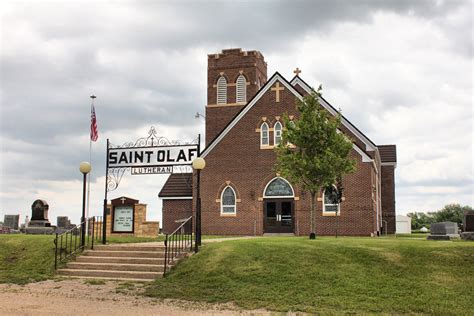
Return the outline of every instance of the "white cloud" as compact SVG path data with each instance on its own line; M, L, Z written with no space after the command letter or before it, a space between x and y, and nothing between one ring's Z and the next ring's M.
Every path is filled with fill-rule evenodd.
M262 51L268 64L270 75L277 70L289 79L297 66L303 70L302 77L313 86L323 83L325 97L377 144L396 143L398 148L397 189L397 210L401 212L435 210L452 201L473 205L473 189L472 28L471 1L383 1L344 1L259 2L251 12L245 2L230 3L146 2L109 3L90 2L54 3L2 2L1 34L0 189L0 213L19 213L29 216L31 203L37 198L47 199L51 206L50 216L70 215L77 223L81 206L81 176L77 169L80 161L89 159L88 144L90 94L97 94L96 107L100 135L92 154L93 172L91 209L100 213L103 195L105 145L106 137L118 144L144 136L151 125L170 139L190 140L204 131L203 121L194 119L195 111L203 112L206 101L206 56L231 45ZM160 218L157 196L165 176L127 176L112 197L127 195L149 204L150 219Z

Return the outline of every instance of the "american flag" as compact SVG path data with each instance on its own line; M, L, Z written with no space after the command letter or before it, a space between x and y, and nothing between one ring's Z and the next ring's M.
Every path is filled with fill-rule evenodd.
M92 105L91 108L91 127L90 136L91 140L95 142L98 138L98 131L96 117L94 105Z

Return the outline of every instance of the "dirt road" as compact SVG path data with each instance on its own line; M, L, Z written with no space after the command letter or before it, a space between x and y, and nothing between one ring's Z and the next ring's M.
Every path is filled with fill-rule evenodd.
M0 315L75 315L112 315L116 316L123 315L270 315L271 313L264 311L241 311L231 304L219 305L181 301L159 300L142 296L144 283L128 283L113 281L88 281L80 279L67 279L65 280L52 280L24 285L0 284Z

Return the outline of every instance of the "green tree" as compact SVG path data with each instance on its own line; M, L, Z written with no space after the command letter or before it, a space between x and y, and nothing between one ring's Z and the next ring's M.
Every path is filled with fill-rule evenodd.
M433 213L414 212L412 213L408 213L407 216L411 217L411 227L413 230L417 230L422 228L423 226L430 227L431 224L435 222L434 216Z
M332 185L345 174L352 172L355 168L355 160L348 158L352 148L352 141L337 129L341 123L341 117L339 113L335 118L319 104L319 99L321 95L321 87L297 103L300 114L299 120L290 121L288 115L283 116L285 127L280 144L276 149L277 155L277 169L280 174L310 193L311 197L310 217L311 223L311 232L310 239L315 237L315 222L314 218L316 194L321 189Z
M455 222L459 224L461 224L463 220L464 215L464 211L472 211L473 209L472 207L465 205L467 206L462 206L459 204L453 204L455 203L446 205L440 210L434 213L434 216L435 222L441 222L448 221Z

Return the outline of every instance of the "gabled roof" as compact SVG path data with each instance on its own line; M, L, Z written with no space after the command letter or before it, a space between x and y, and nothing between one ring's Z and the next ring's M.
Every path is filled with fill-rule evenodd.
M243 107L229 123L213 141L208 145L206 147L201 156L204 158L224 137L237 123L256 103L273 85L277 80L281 82L284 86L284 87L290 91L296 96L302 100L302 95L282 76L276 71L274 74L257 93L247 104L245 107Z
M373 142L346 118L341 114L341 123L347 128L363 142L366 146L365 151L374 151L377 147L374 142ZM297 84L301 86L306 92L311 93L312 88L302 79L298 76L295 76L291 81L292 86ZM322 97L321 96L320 101L321 105L333 115L335 115L340 112L335 109L331 104Z
M192 197L192 173L178 173L174 174L171 174L164 185L158 196L162 198L183 198Z
M293 86L298 83L303 89L309 93L311 93L311 87L298 76L295 76L290 83L276 71L274 74L257 93L236 115L212 142L206 147L201 156L205 158L212 150L227 134L240 120L258 101L273 85L277 81L281 82L282 85L302 101L303 97ZM377 146L344 117L341 114L341 123L347 128L366 145L365 151L373 151L377 150ZM333 115L335 115L339 112L322 97L320 100L321 105ZM354 149L362 156L364 162L370 162L373 160L364 151L355 144L353 144Z
M380 145L376 147L378 147L382 164L387 163L395 163L397 162L396 151L396 145Z

